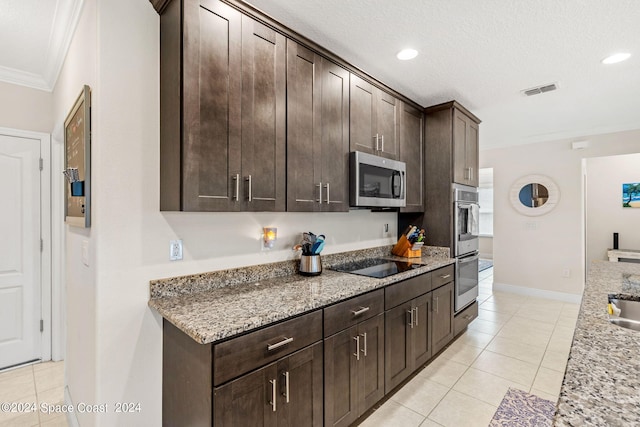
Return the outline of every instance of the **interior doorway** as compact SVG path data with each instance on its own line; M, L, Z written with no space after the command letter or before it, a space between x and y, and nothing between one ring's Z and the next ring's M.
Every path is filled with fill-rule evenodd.
M0 233L4 242L0 247L0 370L22 364L51 358L51 191L50 176L50 136L46 134L0 128L0 196L4 206L0 213Z

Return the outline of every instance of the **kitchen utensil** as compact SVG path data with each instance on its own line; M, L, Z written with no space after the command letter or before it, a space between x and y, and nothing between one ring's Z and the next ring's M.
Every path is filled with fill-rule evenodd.
M324 240L317 240L315 244L313 246L311 250L311 253L314 255L319 255L323 248L324 248L325 242Z
M315 276L321 274L322 268L321 257L318 255L302 255L300 260L300 264L299 271L301 275L310 276Z

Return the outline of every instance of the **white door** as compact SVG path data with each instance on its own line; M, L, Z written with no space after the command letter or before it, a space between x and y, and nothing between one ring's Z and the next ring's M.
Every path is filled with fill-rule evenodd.
M0 198L2 206L0 210L0 369L41 358L41 334L40 330L41 300L40 203L40 140L0 134Z

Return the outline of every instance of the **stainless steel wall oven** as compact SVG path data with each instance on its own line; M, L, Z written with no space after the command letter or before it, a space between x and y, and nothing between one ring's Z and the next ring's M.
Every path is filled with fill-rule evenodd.
M479 216L478 193L477 188L453 183L454 217L454 254L457 260L454 308L456 312L462 310L476 299L478 295L478 266L479 256L478 252L479 244L479 228L478 224Z

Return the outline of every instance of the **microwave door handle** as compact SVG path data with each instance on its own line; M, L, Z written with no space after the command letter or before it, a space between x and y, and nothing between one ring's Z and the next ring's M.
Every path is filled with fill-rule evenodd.
M403 199L405 198L405 191L406 175L404 171L401 171L400 174L400 198Z
M400 194L396 194L396 190L395 192L396 187L395 183L396 181L400 176L400 172L394 170L392 174L391 185L392 193L392 197L395 198L400 198L402 190L402 180L400 180L399 193Z

